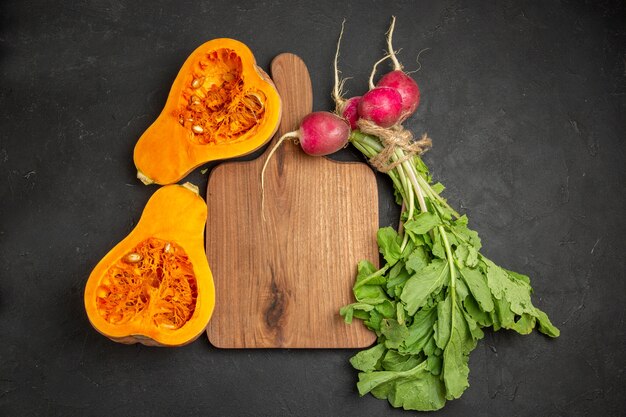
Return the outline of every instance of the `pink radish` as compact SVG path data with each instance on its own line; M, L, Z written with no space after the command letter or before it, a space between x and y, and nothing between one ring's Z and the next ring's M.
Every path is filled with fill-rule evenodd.
M331 154L346 146L349 138L350 131L350 127L346 120L332 113L323 111L310 113L303 118L297 131L287 133L281 137L272 150L268 159L280 144L284 140L290 138L298 140L301 147L305 153L314 156L322 156Z
M395 89L400 95L402 99L402 118L404 119L413 114L419 105L420 95L419 87L415 81L400 69L397 69L386 74L380 79L376 85L378 87L387 87Z
M373 80L378 65L390 57L390 55L386 55L374 64L369 80L369 86L370 90L362 96L358 106L359 117L370 121L383 128L389 128L400 122L403 115L402 106L402 97L398 91L393 88L387 87L375 87Z
M403 114L402 98L399 92L393 88L385 87L375 87L363 95L358 106L359 117L368 120L383 128L388 128L396 124L400 119Z
M280 137L269 153L261 172L262 202L262 208L264 203L264 175L268 164L273 155L284 140L291 139L298 140L301 147L305 153L314 156L322 156L331 154L339 150L347 145L350 134L350 127L347 121L336 114L324 111L317 111L309 114L302 119L299 129L295 131L289 132Z
M356 123L359 117L358 107L361 100L361 96L357 96L349 98L345 101L341 115L350 125L350 128L353 130L357 129Z
M353 130L357 128L356 122L360 118L368 120L383 128L389 128L399 124L416 110L419 102L419 89L416 83L402 71L402 67L397 59L393 50L391 40L396 18L393 17L387 39L389 53L384 57L374 64L369 81L370 90L361 97L354 97L348 100L342 98L342 91L345 80L339 80L338 60L341 40L343 34L345 21L343 21L337 45L334 61L334 67L335 81L332 96L336 104L335 112L347 120ZM373 80L377 66L388 58L392 59L394 63L394 70L386 75L375 86ZM354 113L355 107L358 114Z
M392 46L392 37L395 24L395 16L392 16L392 21L388 32L387 41L389 56L393 62L394 70L386 74L380 79L376 85L378 87L388 87L397 90L402 99L402 114L400 122L415 112L419 104L420 96L419 88L416 82L408 75L403 71L403 67L397 58Z

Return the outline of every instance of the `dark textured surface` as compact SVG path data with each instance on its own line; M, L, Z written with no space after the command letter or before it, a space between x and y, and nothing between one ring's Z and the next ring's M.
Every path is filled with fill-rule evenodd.
M331 63L341 18L348 17L341 65L351 93L363 93L371 64L381 56L390 14L399 16L395 43L408 70L418 67L414 59L422 48L421 70L414 75L422 89L422 105L407 127L419 132L427 129L436 144L425 158L453 205L467 213L482 237L487 255L498 263L532 276L536 304L550 314L563 333L557 341L536 334L488 333L471 357L470 389L436 416L617 416L626 414L625 255L625 220L626 13L623 2L469 2L308 2L191 2L73 1L63 2L2 1L0 15L0 415L116 415L356 416L407 415L370 396L359 398L355 388L356 375L347 361L354 351L307 350L235 351L214 349L204 337L179 350L117 345L93 331L84 313L82 293L89 272L106 251L131 230L154 187L144 187L135 179L131 152L137 138L159 113L178 68L195 46L214 37L234 37L250 45L264 69L279 52L295 52L305 60L312 75L316 109L330 109ZM392 203L388 181L380 177L381 225L396 224L398 209ZM188 178L204 189L207 177L197 170ZM357 160L356 150L347 149L337 157Z

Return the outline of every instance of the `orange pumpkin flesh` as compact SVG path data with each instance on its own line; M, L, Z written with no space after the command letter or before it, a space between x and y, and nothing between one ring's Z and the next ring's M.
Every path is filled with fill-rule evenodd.
M215 295L211 272L205 255L203 234L207 213L206 205L195 189L190 191L189 186L170 185L158 189L148 202L139 222L132 232L112 249L95 267L87 282L84 299L86 311L90 321L96 330L113 340L124 343L139 343L162 346L181 346L194 340L204 331L213 311Z
M222 38L207 42L196 49L185 62L174 81L164 108L159 116L140 138L134 149L134 161L138 171L138 178L145 183L171 184L177 182L195 168L209 161L224 159L245 155L259 148L273 136L279 125L281 114L281 100L270 78L256 65L254 57L249 48L239 41Z

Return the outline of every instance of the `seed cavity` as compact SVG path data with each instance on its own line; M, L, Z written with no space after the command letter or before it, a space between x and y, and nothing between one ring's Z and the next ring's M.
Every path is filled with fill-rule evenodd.
M191 319L195 310L198 293L198 286L192 265L184 249L175 243L155 238L148 238L140 243L106 271L96 290L95 299L98 312L103 319L114 325L132 322L136 320L147 323L159 328L178 329ZM128 259L136 260L138 256L142 258L143 262L129 263ZM169 244L169 254L163 254Z
M178 109L179 122L192 133L188 138L194 143L205 145L217 145L236 142L246 139L246 134L254 130L263 119L266 108L266 96L262 91L248 87L243 75L243 65L241 57L233 50L226 48L222 48L208 52L200 58L192 69L189 76L191 80L182 91L182 97L183 101Z

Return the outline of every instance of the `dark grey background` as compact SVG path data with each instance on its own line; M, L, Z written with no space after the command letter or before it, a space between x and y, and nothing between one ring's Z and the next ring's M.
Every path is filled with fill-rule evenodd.
M359 398L355 388L356 374L348 363L352 350L217 350L204 337L181 349L160 349L116 344L96 333L87 322L82 300L85 281L98 260L132 229L154 188L137 182L131 154L136 140L160 112L179 66L196 46L215 37L234 37L249 45L264 69L279 52L296 52L310 66L317 109L331 109L332 57L342 17L348 19L340 64L352 94L364 93L371 65L383 54L385 30L393 13L399 18L394 41L407 70L417 69L416 56L421 49L421 70L413 74L423 90L421 106L407 126L417 133L428 131L435 145L425 158L453 205L469 215L471 224L482 235L485 253L501 265L531 275L536 302L563 331L559 340L490 331L471 356L470 389L436 416L626 416L625 264L625 207L626 13L624 2L442 1L438 2L380 1L84 1L19 1L1 2L0 17L0 416L110 415L355 416L409 415L369 396ZM388 181L380 175L381 225L396 225L398 213ZM198 169L187 178L204 188L208 177ZM357 151L348 148L336 156L342 160L360 160Z

